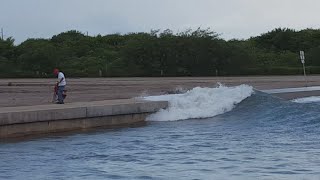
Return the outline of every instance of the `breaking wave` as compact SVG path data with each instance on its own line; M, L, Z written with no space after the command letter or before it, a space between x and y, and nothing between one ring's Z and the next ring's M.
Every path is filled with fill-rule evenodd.
M309 103L320 102L320 96L310 96L312 97L308 97L296 99L292 100L292 102L301 103Z
M231 111L235 106L237 104L249 97L255 92L252 87L247 85L243 85L232 87L228 87L221 85L219 87L213 88L207 88L197 87L182 94L176 94L144 97L144 99L152 101L168 101L169 103L168 108L159 111L147 117L147 121L173 121L191 119L207 118L211 117Z

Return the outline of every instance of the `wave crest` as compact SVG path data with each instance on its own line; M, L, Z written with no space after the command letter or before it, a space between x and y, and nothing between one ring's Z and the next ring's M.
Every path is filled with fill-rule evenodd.
M153 96L145 97L144 99L152 101L168 101L169 105L167 109L163 109L147 117L147 121L173 121L191 119L206 118L213 117L217 115L225 113L232 110L235 106L237 104L249 97L255 92L252 87L247 85L243 85L232 87L228 87L221 85L219 87L213 88L205 88L197 87L190 90L183 94L173 94L169 95Z
M299 103L309 103L320 102L320 96L312 96L310 97L300 98L292 100L292 102Z

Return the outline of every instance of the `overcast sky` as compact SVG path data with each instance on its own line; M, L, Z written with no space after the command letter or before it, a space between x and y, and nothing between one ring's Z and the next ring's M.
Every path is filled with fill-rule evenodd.
M15 37L17 44L29 38L49 38L58 33L73 29L85 32L89 31L89 35L116 33L122 33L143 31L148 32L152 29L173 29L175 32L184 30L188 28L210 28L220 34L222 38L227 39L235 38L240 39L247 38L264 33L278 27L286 27L293 28L298 30L306 28L320 28L320 0L208 0L0 0L0 27L4 28L5 38L10 36Z

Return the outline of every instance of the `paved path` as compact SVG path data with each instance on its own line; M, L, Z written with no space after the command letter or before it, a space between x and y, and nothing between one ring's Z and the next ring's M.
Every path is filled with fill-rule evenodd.
M305 80L303 76L253 76L251 77L200 77L196 78L190 77L160 78L83 78L77 79L67 78L68 82L68 95L66 101L67 103L74 102L85 102L118 99L129 99L135 97L147 95L154 95L165 94L169 92L173 92L178 89L190 89L197 86L206 87L215 87L219 82L229 86L244 84L250 85L257 89L262 90L281 88L286 88L305 87ZM40 105L51 104L53 92L53 85L56 79L0 79L0 107L21 106ZM308 76L308 86L320 86L320 76Z

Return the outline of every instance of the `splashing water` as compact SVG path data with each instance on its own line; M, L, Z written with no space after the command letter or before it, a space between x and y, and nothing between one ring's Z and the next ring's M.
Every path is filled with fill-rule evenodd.
M221 85L216 88L205 88L197 87L183 94L179 94L145 97L144 99L152 101L168 101L170 106L166 109L163 109L154 114L150 115L146 120L153 121L171 121L191 119L213 117L217 115L225 113L232 110L235 106L237 104L249 97L255 92L252 87L247 85L243 85L232 87L228 87Z
M309 103L320 102L320 97L318 96L313 96L311 97L301 98L292 100L292 102L301 103Z

